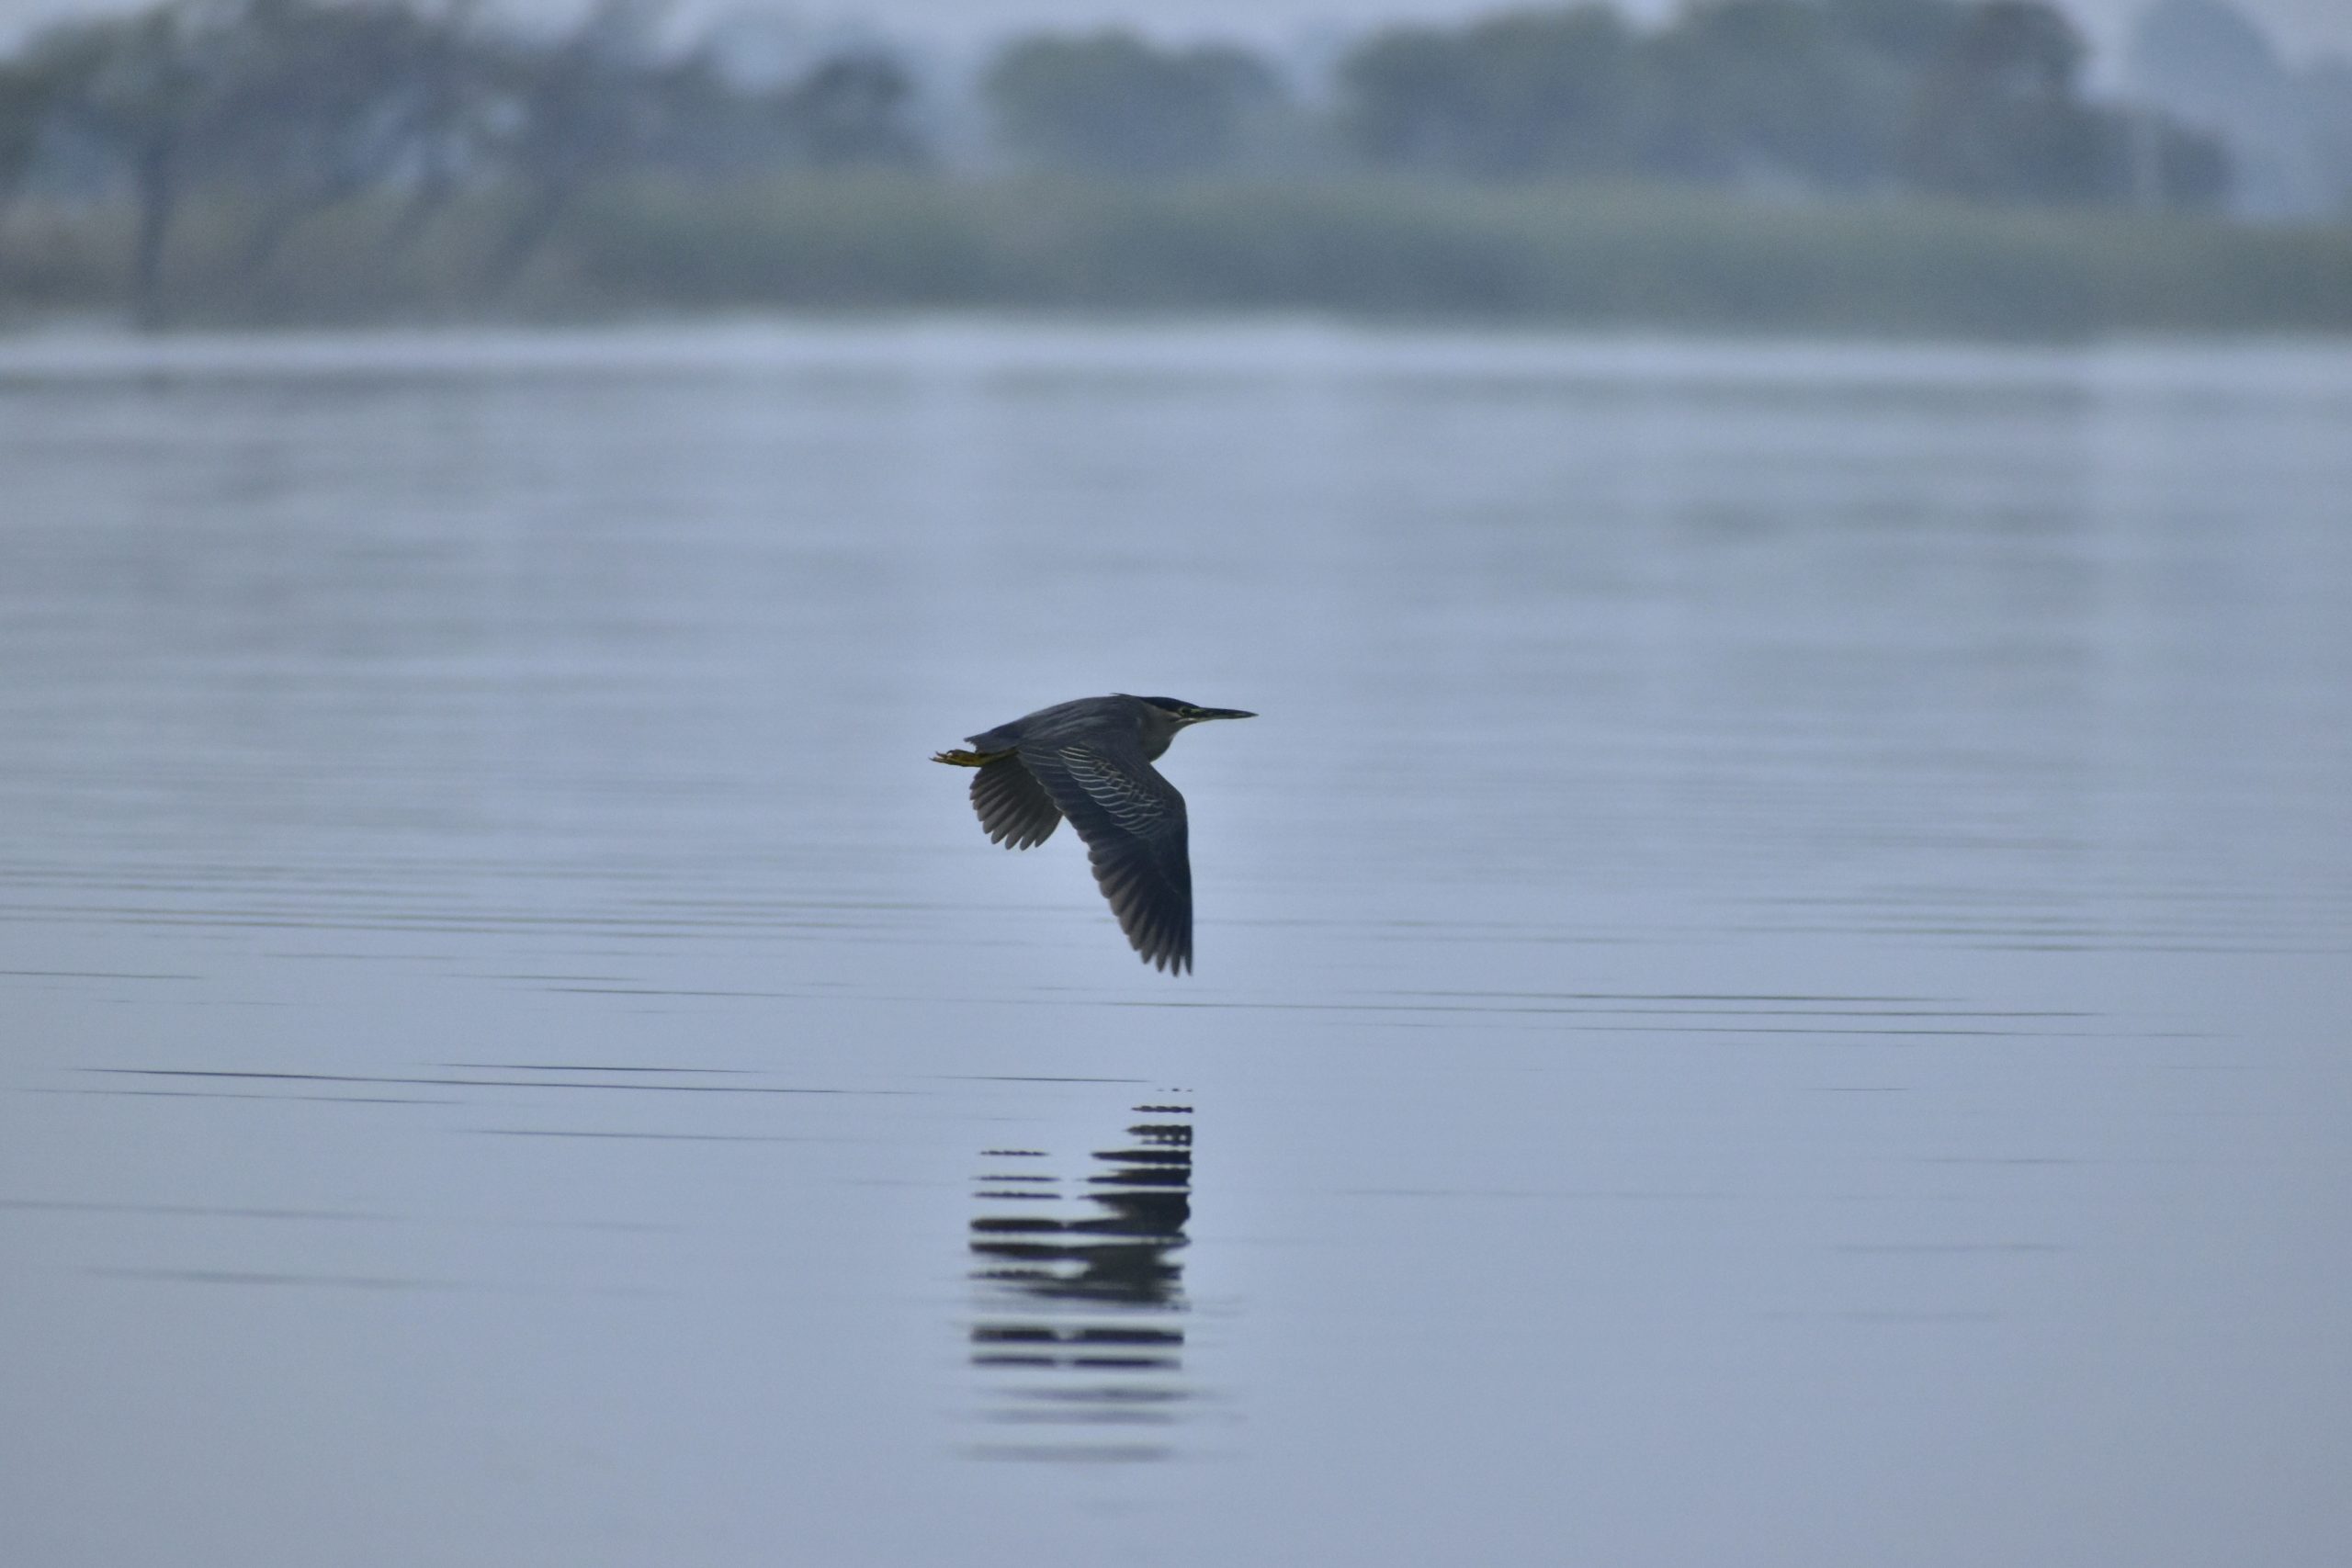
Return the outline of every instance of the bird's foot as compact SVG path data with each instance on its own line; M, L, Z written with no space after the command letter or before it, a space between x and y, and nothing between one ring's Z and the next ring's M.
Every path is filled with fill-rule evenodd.
M980 753L960 749L939 751L931 759L936 762L965 767L981 767L1007 753Z

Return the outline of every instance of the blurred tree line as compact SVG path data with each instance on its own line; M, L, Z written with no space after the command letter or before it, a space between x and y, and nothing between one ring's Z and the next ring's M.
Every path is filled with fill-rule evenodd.
M1658 178L1763 189L1920 192L1988 201L2212 207L2228 190L2229 161L2220 141L2144 109L2095 104L2082 91L2087 45L2060 10L2044 0L1694 0L1666 26L1641 29L1607 4L1505 12L1457 26L1398 26L1371 33L1340 56L1326 103L1303 104L1272 66L1234 48L1161 49L1125 33L1020 39L1001 52L984 86L1008 149L1034 163L1131 175L1216 172L1321 145L1329 160L1429 175L1485 181L1565 177Z
M628 0L606 0L567 33L536 33L491 21L468 0L167 0L129 16L74 22L41 33L0 69L0 211L32 189L70 201L127 200L133 214L130 276L137 314L150 321L161 315L163 264L169 234L197 197L241 216L243 264L261 270L302 222L365 194L390 195L394 211L383 243L394 252L412 243L458 197L489 188L504 197L505 221L484 267L492 288L519 269L581 196L604 181L650 172L709 178L790 166L922 163L926 152L907 115L914 85L901 63L877 51L837 53L789 81L750 87L730 80L708 51L662 49L650 11Z
M1452 183L1598 177L1826 193L1920 192L1996 203L2206 208L2226 193L2231 172L2220 144L2147 110L2098 104L2084 96L2081 35L2045 0L1696 0L1666 26L1640 28L1604 5L1507 12L1458 26L1396 26L1362 37L1318 83L1235 46L1168 47L1123 31L1023 36L1001 47L976 83L1001 163L1123 179L1374 169ZM936 168L944 162L914 69L880 48L837 49L776 79L745 80L717 39L678 48L637 0L606 0L568 30L537 32L486 14L470 0L165 0L134 14L74 22L38 35L0 67L0 213L22 196L126 209L129 288L143 320L162 316L170 239L194 209L234 226L241 266L256 276L303 224L366 196L385 211L382 250L397 255L460 200L492 202L498 231L478 261L485 289L514 276L589 194L625 181L713 182L786 169Z

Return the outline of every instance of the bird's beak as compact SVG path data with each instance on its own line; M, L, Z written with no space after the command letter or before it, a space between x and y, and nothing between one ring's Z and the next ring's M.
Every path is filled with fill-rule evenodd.
M1203 708L1195 710L1189 717L1194 722L1221 719L1240 719L1259 716L1254 713L1243 710Z

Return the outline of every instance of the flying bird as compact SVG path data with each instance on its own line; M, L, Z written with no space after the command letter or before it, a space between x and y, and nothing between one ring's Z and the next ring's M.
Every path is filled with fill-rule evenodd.
M939 751L933 761L978 769L969 792L974 807L990 841L1024 850L1044 842L1066 817L1087 845L1092 872L1129 942L1146 963L1174 975L1192 967L1192 899L1185 804L1180 793L1149 764L1166 752L1176 732L1197 722L1257 716L1243 710L1204 707L1170 698L1117 694L1059 703L967 739L969 749Z

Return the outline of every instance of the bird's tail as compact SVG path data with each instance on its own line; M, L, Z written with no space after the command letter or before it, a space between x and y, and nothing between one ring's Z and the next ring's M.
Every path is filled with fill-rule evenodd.
M932 758L933 761L951 765L978 768L1012 753L1004 751L984 753L957 749L940 751Z

